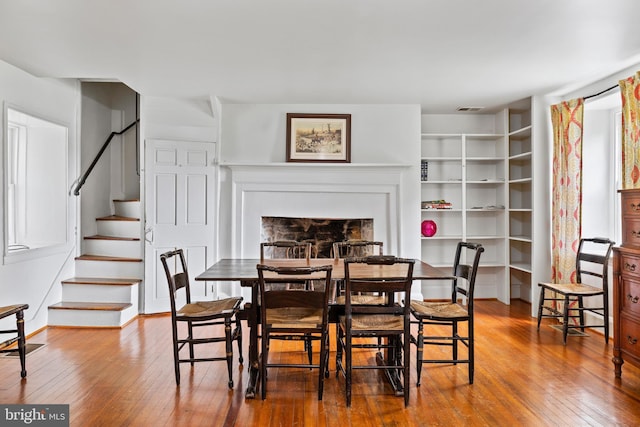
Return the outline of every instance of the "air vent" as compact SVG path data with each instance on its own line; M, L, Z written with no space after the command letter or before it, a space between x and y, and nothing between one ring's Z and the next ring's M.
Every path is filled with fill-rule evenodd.
M479 111L484 107L458 107L457 110L459 112L475 112Z

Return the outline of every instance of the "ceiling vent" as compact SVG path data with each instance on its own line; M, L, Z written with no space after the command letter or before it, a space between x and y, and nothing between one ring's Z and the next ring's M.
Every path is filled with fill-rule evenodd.
M475 112L479 111L484 107L458 107L456 111L461 112Z

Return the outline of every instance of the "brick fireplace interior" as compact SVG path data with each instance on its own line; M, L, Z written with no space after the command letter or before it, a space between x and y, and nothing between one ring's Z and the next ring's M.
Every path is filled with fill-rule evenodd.
M285 217L263 216L261 220L261 242L268 242L282 240L293 240L301 242L311 242L316 249L318 258L327 258L331 257L332 242L350 240L373 240L373 218L301 218Z

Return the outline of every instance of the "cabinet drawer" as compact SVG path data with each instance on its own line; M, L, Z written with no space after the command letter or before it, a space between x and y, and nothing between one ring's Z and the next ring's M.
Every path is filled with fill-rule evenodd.
M636 322L622 316L621 321L621 330L620 343L621 347L624 351L628 352L637 357L640 357L640 323Z
M635 191L631 193L623 193L621 198L622 208L622 217L631 216L636 216L640 217L640 192Z
M636 218L626 218L623 222L623 246L627 246L631 245L636 246L640 246L640 217Z
M620 269L623 276L640 277L640 256L629 255L625 253L621 253L621 258Z
M629 314L640 318L640 282L632 280L623 279L623 287L622 292L620 296L621 300L621 310Z

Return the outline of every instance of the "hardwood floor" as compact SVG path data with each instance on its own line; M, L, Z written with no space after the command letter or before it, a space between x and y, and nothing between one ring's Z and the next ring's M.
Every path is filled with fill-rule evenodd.
M228 391L226 367L223 361L182 366L182 382L179 388L175 386L172 361L170 319L166 316L141 317L121 330L50 328L30 338L28 342L46 344L27 357L28 378L20 380L18 359L0 358L3 380L0 386L0 403L53 404L70 404L70 425L75 426L238 426L256 425L287 426L297 425L422 426L478 425L503 426L615 425L628 426L640 425L640 370L625 363L621 380L615 380L611 344L605 345L602 335L589 331L589 337L570 337L564 348L561 333L545 322L538 333L528 304L515 300L510 307L494 301L476 301L476 369L474 385L469 385L465 365L425 365L421 387L415 387L415 368L413 362L410 406L405 409L402 397L395 397L381 375L361 370L354 374L352 408L345 407L344 378L335 376L334 337L332 332L331 376L325 381L324 401L317 402L317 376L315 370L278 369L270 371L267 400L244 400L247 370L234 364L235 389ZM300 342L275 342L272 356L305 358ZM244 355L246 364L248 331L245 324ZM355 357L373 359L371 352L362 351Z

